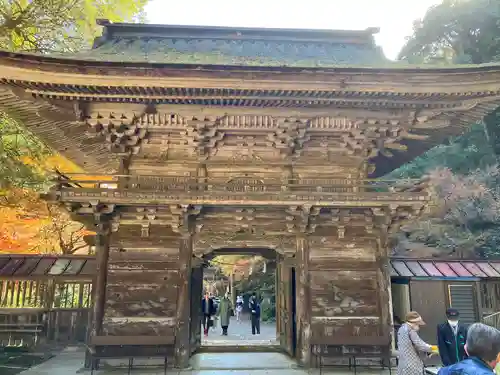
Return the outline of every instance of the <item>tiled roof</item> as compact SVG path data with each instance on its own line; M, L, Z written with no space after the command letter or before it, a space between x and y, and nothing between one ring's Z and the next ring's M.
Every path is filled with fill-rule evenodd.
M23 279L44 278L49 277L69 279L92 279L96 268L95 257L91 256L34 255L6 255L0 255L0 279L6 279L10 278Z
M86 279L91 280L96 270L96 261L94 256L35 255L0 255L0 279L29 279L50 277L68 279ZM446 277L450 278L465 277L488 278L500 278L500 261L464 261L403 259L392 259L390 269L391 277L403 277L407 278L418 277Z
M390 268L391 277L445 277L450 278L465 277L488 278L500 278L500 261L473 261L469 260L459 261L431 260L405 259L392 259Z
M345 65L368 66L390 65L380 48L376 46L372 34L377 31L373 29L357 31L335 30L300 30L182 26L160 25L119 24L105 24L105 30L102 37L96 39L93 49L54 57L91 61L98 61L132 63L219 65L240 66L313 67L333 67Z

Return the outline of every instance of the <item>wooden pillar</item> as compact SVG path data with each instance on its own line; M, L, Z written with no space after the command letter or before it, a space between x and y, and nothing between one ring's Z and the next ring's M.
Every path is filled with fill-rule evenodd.
M192 235L185 235L180 239L179 260L179 272L178 291L176 317L175 353L177 368L187 368L189 365L190 351L190 319L191 315L190 292L192 253Z
M193 308L191 312L191 331L193 332L195 340L195 348L191 348L191 353L195 349L199 347L201 344L201 302L203 291L203 268L200 266L193 269L194 274L192 278L194 285L192 289L194 294L191 297L193 301Z
M390 262L388 254L388 248L386 239L388 234L383 232L381 241L377 241L377 247L376 251L378 260L379 268L377 274L377 281L379 290L381 294L379 312L383 328L387 332L382 332L390 338L390 342L388 343L391 347L391 349L395 349L395 342L393 326L393 315L392 296L390 272L389 270Z
M282 290L281 281L281 271L282 263L279 261L277 261L275 276L275 298L276 320L276 337L279 341L281 346L283 344L281 341L281 317L282 311L281 313L282 308L281 297Z
M102 334L102 325L104 316L106 296L106 289L108 269L109 249L109 232L107 222L103 222L101 218L98 221L98 229L95 241L95 248L97 261L93 295L94 297L92 315L92 321L91 336L98 336Z
M282 329L283 333L286 338L286 351L292 356L296 356L294 345L294 325L293 306L295 301L293 301L292 284L292 271L290 266L282 262L281 269L281 282L284 289L282 294L283 298L282 307L283 305L283 312L285 315L282 319L283 324Z
M309 244L307 236L303 235L298 235L297 240L296 256L297 262L297 271L296 286L297 290L296 297L297 319L297 356L300 364L305 367L310 367L311 349L310 341L311 335L311 306L309 274Z

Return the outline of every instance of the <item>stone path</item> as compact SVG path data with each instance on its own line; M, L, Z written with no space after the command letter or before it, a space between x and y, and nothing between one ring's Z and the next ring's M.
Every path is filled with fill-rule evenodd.
M252 335L251 329L251 325L249 316L243 316L241 321L237 322L235 317L232 316L228 330L228 336L222 336L220 324L214 330L210 330L208 337L202 337L202 346L224 346L228 345L235 346L243 345L247 346L272 345L279 345L276 333L276 325L273 323L267 323L261 322L261 326L260 335Z
M298 368L295 362L286 356L278 353L207 353L195 355L191 361L191 369L182 371L174 370L168 370L167 375L274 375L319 375L319 370L308 371ZM38 366L20 373L19 375L73 375L80 374L89 375L90 371L82 370L84 354L83 348L69 348L53 358ZM163 375L161 368L149 369L138 367L131 372L136 375ZM127 368L114 368L112 369L103 369L94 373L97 375L127 375ZM375 370L370 371L359 369L358 375L388 375L389 371ZM354 371L343 370L323 371L323 374L354 375Z

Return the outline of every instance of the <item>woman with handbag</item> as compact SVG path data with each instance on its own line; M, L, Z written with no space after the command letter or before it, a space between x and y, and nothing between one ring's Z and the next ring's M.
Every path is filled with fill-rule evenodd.
M421 353L432 354L437 353L437 347L428 344L420 338L418 332L421 326L426 324L417 312L413 311L406 315L405 323L402 324L398 331L398 360L397 375L422 375L425 373L423 361L420 356Z
M214 301L212 297L207 292L202 300L201 306L202 310L202 322L205 336L208 336L209 329L213 323L213 317L216 313L216 309Z

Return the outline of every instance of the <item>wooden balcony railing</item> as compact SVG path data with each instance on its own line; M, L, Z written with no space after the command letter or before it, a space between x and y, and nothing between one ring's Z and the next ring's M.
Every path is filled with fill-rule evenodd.
M402 180L356 179L289 179L285 180L275 179L261 179L254 177L238 177L230 179L212 178L150 176L146 175L136 176L125 175L91 176L73 174L58 177L54 180L55 184L54 189L58 190L71 189L100 189L138 191L171 192L234 192L273 193L286 192L309 193L375 192L385 193L402 192L421 192L425 190L426 180L407 179Z

